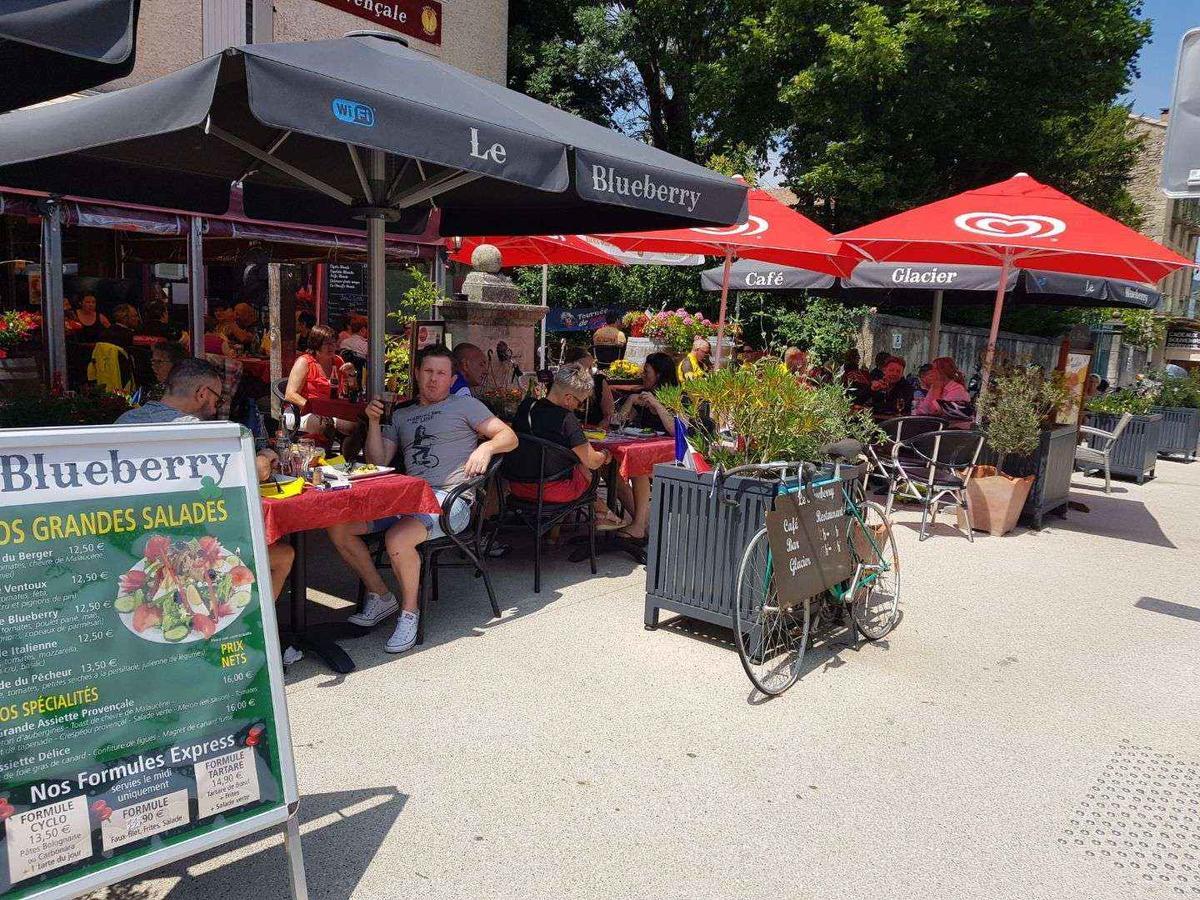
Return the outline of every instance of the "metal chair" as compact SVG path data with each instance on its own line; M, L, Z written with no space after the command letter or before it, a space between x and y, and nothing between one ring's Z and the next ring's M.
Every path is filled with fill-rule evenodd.
M482 577L494 617L499 618L501 614L487 567L486 543L483 533L484 518L483 513L487 497L503 459L499 456L493 458L484 474L460 484L450 491L443 501L438 520L442 535L425 541L418 547L421 557L421 572L418 599L419 616L416 644L423 644L428 601L437 601L439 594L439 572L441 567L469 567L475 570L476 577ZM386 560L385 532L377 532L364 536L376 568L391 567ZM465 496L471 504L471 517L467 527L457 533L451 533L450 514L455 505ZM365 586L360 579L356 599L358 609L362 608L365 597ZM446 551L457 551L458 559L448 562L441 558Z
M920 501L923 506L919 540L927 539L927 523L935 524L938 511L943 507L952 507L963 512L966 520L966 531L969 542L974 542L967 493L967 487L982 448L985 436L982 432L947 429L920 434L909 438L902 446L917 456L926 468L924 479L919 482L921 494ZM886 514L890 516L892 497L890 492Z
M1132 413L1126 412L1121 415L1114 430L1110 432L1090 426L1080 426L1079 430L1081 437L1090 437L1093 442L1103 445L1087 444L1079 444L1075 450L1075 466L1081 468L1085 475L1094 470L1103 469L1105 481L1105 493L1111 493L1110 457L1116 443L1132 419Z
M295 442L298 438L302 411L295 403L286 398L286 390L288 379L284 378L272 382L270 386L272 397L279 402L280 410L280 427L284 430L289 441Z
M499 475L509 483L537 484L536 500L518 499L501 492L500 522L502 526L508 518L514 519L532 531L535 537L534 568L534 593L540 593L540 573L543 537L552 529L573 516L587 524L591 573L597 575L595 508L600 471L593 471L590 486L577 498L564 502L547 501L544 496L546 485L570 478L579 461L574 451L556 443L524 433L518 433L518 450L507 455Z
M887 483L889 497L888 514L894 496L906 499L921 500L921 494L913 482L914 476L919 480L928 466L910 451L902 450L903 442L916 435L944 429L945 423L939 418L927 416L902 416L892 418L880 423L879 427L884 434L883 440L866 448L866 454L873 470L868 477L878 477Z

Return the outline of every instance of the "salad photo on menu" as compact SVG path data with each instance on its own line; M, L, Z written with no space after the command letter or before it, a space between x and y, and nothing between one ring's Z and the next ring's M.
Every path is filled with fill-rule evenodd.
M176 540L155 534L146 541L142 559L121 576L114 606L126 628L145 640L161 643L180 643L208 639L237 619L250 601L254 574L239 557L222 546L215 537L207 536L186 540Z

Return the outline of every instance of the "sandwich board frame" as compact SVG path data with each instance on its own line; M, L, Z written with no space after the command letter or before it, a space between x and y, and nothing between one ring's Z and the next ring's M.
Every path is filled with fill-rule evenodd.
M74 453L82 503L93 509L116 500L132 512L139 500L135 479L138 474L145 475L152 470L136 463L159 459L155 470L161 474L163 461L199 458L205 449L217 448L212 457L214 473L218 456L225 454L219 480L201 478L194 464L188 472L180 462L181 483L166 491L143 485L145 504L141 509L143 528L130 528L133 537L117 538L108 546L109 558L118 554L120 566L143 551L133 549L138 543L147 548L154 535L141 542L141 535L149 531L175 533L175 547L197 546L202 537L218 534L248 535L252 544L253 578L246 590L244 605L236 608L232 601L242 602L242 597L229 594L231 603L217 602L211 615L219 630L215 635L199 633L164 650L166 630L157 641L140 633L134 636L134 627L127 622L115 623L117 605L106 602L114 586L119 598L128 586L122 574L118 587L108 580L112 573L86 569L83 564L72 568L46 555L78 585L82 579L84 586L67 597L54 598L52 588L27 594L26 606L32 608L38 599L61 600L60 611L71 598L78 600L99 594L84 594L94 586L104 592L105 602L90 601L80 604L90 611L94 605L102 609L86 614L103 623L98 645L118 637L118 646L141 648L145 641L144 659L160 658L159 670L150 680L170 684L170 653L178 648L199 647L189 653L189 659L207 655L220 672L227 666L245 673L245 680L234 678L234 683L243 687L212 698L214 707L239 695L235 708L249 696L258 696L246 708L249 717L258 720L255 725L235 729L245 747L226 754L229 746L239 746L233 735L198 744L201 734L192 735L190 747L161 734L142 739L145 748L135 755L148 758L157 748L175 759L175 748L182 745L190 753L204 747L196 755L184 757L185 764L166 766L159 762L159 770L150 772L163 785L177 790L171 796L152 786L146 792L165 802L184 793L183 799L176 801L176 825L159 834L152 831L143 839L133 825L110 842L113 835L104 828L112 816L126 811L107 809L109 816L97 822L96 801L84 810L91 829L84 840L76 837L68 855L81 853L85 842L89 852L79 866L61 866L41 872L38 882L28 875L13 883L11 862L6 871L0 871L0 898L26 900L58 900L77 896L150 871L267 829L282 827L292 896L298 900L306 900L307 892L297 815L299 802L273 598L268 557L258 487L254 444L248 431L235 423L212 423L53 428L0 431L0 543L0 584L11 580L19 563L10 563L5 570L3 561L13 554L4 554L15 520L8 515L14 511L44 513L73 502L59 482L51 485L51 497L32 497L14 482L30 479L29 489L36 484L27 467L19 477L13 474L40 454L39 473L44 462L69 459ZM9 859L13 820L41 810L18 811L9 801L10 796L22 800L21 790L10 790L9 775L15 770L25 774L12 780L28 788L39 783L44 790L54 779L9 765L0 774L0 791L5 834L0 839L0 858ZM165 524L153 517L171 516L185 505L191 510L207 508L210 525L203 525L198 518L187 527L172 522ZM220 543L220 538L209 542L221 556L208 572L210 596L218 596L211 579L219 566L230 565L226 575L233 575L233 563L243 561ZM220 631L232 624L228 634L232 637L241 629L245 637L246 664L238 658L235 640L220 644ZM104 765L112 761L92 758L79 776L79 791L83 791L83 777L106 777L120 766L91 775L88 765ZM105 459L111 460L111 490L106 492L97 485ZM69 786L68 795L62 797L62 806L73 803L75 796L88 797L87 793L70 796L77 788L69 779L60 782ZM226 519L218 519L212 511L219 507L223 512L226 499L233 507ZM21 691L8 687L0 693L7 705ZM193 725L196 731L207 728L210 735L217 719ZM274 795L263 801L261 775L268 775L267 790ZM242 774L226 779L220 776L241 764ZM127 841L131 850L110 849L115 841ZM90 450L95 469L79 461ZM235 486L222 488L228 470L233 476ZM32 534L36 526L31 518L23 530ZM40 721L44 716L35 704L44 702L44 696L33 701ZM42 809L50 809L56 803L42 799ZM84 483L84 474L90 472L96 477L88 484ZM195 797L180 788L194 784ZM187 685L187 671L182 679L176 677L176 684ZM105 687L103 674L94 681L100 688ZM237 717L232 715L223 730L228 731ZM166 449L167 456L154 456L155 449ZM223 589L246 575L242 573L239 577L221 585ZM74 695L56 695L75 699L85 692L76 691ZM182 590L177 596L180 610L184 602ZM4 660L0 658L0 676L5 675ZM58 771L59 776L70 769L79 770L79 765ZM77 877L70 876L73 868L82 869ZM178 731L186 737L187 721ZM263 728L252 741L249 736L258 728ZM104 556L105 544L93 556ZM231 675L218 679L228 686ZM96 843L105 848L99 855L95 850ZM204 799L200 799L202 780L205 784ZM142 558L129 572L148 561ZM86 695L79 703L86 707L88 700ZM186 821L178 822L178 815L186 815ZM204 674L203 668L194 668L195 673ZM62 541L53 544L57 553ZM244 514L244 521L236 521L239 514ZM123 469L126 459L132 469ZM0 633L0 645L7 636ZM117 471L130 479L118 478ZM211 820L201 826L201 818ZM110 857L111 863L97 857ZM253 781L253 795L248 793ZM120 550L116 545L127 542Z

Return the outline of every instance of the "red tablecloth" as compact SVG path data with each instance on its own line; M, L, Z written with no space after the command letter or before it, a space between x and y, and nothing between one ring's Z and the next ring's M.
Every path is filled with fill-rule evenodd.
M252 357L236 357L237 361L241 362L244 374L254 378L265 383L269 382L270 376L270 360L266 358ZM287 375L287 369L283 374Z
M675 442L673 437L665 437L645 439L621 437L592 442L595 447L610 451L618 465L619 474L625 478L651 475L655 464L675 461Z
M394 515L425 513L437 515L442 509L431 487L424 480L409 476L394 474L356 480L349 490L321 491L307 488L298 496L276 500L264 498L262 504L267 542L271 543L292 532L321 529L340 523L372 520Z
M334 417L355 422L366 408L366 403L355 403L347 400L330 398L324 399L310 399L305 408L305 412L325 417Z
M166 338L161 336L141 335L134 335L133 341L134 346L145 347L151 347L166 342Z

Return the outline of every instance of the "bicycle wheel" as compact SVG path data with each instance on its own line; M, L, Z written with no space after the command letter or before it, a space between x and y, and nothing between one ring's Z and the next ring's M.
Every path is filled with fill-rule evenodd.
M740 566L733 624L737 647L741 661L747 675L758 690L767 695L778 695L790 688L799 677L801 664L808 640L809 626L809 600L794 606L789 610L780 608L776 591L767 532L764 527L753 537L744 554Z
M899 559L891 526L882 507L874 502L864 502L856 506L860 517L851 517L849 539L852 555L860 567L857 583L853 587L851 606L852 617L860 633L869 640L877 640L885 636L896 624L900 591Z

